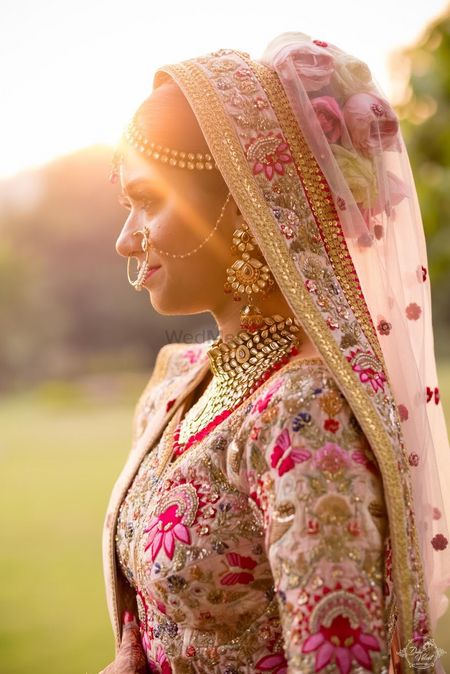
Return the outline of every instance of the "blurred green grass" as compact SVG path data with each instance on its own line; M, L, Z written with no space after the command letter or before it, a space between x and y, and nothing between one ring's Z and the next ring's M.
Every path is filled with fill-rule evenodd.
M136 400L145 383L143 378L118 395L116 382L112 382L105 399L66 384L51 381L33 394L10 397L0 402L1 507L0 512L1 547L0 560L1 585L0 594L0 671L4 674L86 674L95 674L113 659L113 642L104 596L101 553L101 529L110 491L129 450L132 411Z
M1 495L0 520L1 549L0 556L0 672L6 674L95 674L113 659L113 639L105 602L101 554L101 535L103 519L111 489L129 450L133 407L147 380L141 376L131 376L127 379L98 381L85 388L68 383L48 382L33 392L0 399L0 455ZM436 644L448 652L441 659L442 664L450 673L450 611L436 633ZM441 362L439 369L441 393L447 419L450 419L450 361Z

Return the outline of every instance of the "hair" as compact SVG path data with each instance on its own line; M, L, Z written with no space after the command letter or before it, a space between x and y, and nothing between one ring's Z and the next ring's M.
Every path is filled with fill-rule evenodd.
M137 124L146 138L158 144L189 153L211 153L205 138L192 109L181 89L172 78L166 78L156 85L150 96L141 103L134 116ZM191 172L202 182L206 189L224 193L228 189L221 174L217 169L200 171L196 170ZM168 170L184 170L174 167L168 167Z

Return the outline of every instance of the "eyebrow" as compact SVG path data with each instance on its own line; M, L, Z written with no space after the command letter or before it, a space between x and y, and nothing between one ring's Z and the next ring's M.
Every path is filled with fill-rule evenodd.
M122 190L119 197L124 197L136 195L139 196L143 188L153 188L153 181L142 179L135 179L126 184L126 190Z

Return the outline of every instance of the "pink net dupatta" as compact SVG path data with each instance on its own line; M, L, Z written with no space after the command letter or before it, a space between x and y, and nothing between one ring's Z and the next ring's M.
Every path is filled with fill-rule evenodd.
M450 455L443 411L440 403L434 351L430 291L426 246L420 209L407 151L400 131L397 117L365 64L330 43L314 40L302 33L284 33L269 44L259 62L276 71L301 129L329 185L351 257L378 337L391 387L395 399L410 470L413 503L432 628L447 609L448 601L444 593L450 586L450 549L448 544L450 515ZM438 661L435 669L442 671Z

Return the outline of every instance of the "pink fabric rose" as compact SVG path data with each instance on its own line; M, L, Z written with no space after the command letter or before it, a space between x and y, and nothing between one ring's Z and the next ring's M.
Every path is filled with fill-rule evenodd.
M357 93L347 99L342 110L347 127L355 149L365 156L370 157L382 150L389 150L402 151L397 133L399 125L396 115L387 101L371 93Z
M338 142L341 137L344 124L344 119L339 105L335 98L328 96L321 96L310 100L318 118L323 131L329 142L334 143Z
M301 48L293 50L291 54L297 74L301 79L306 91L317 91L328 84L335 67L333 56L322 48L311 42L303 44Z

